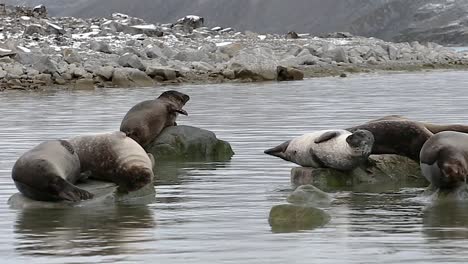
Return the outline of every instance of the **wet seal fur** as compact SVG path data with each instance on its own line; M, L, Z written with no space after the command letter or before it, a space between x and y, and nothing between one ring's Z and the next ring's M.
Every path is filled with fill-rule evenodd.
M395 154L407 157L415 161L419 162L421 149L425 142L432 136L437 133L445 131L456 131L466 133L468 133L468 126L458 124L446 125L441 125L430 123L411 120L401 115L389 115L378 119L372 120L366 123L346 129L351 132L360 129L364 129L373 133L375 140L372 152L372 154Z
M426 142L421 149L420 158L421 156L420 164L422 172L426 179L431 183L432 187L439 188L442 190L449 190L456 189L466 183L466 179L468 175L468 134L450 131L445 131L436 134L428 140Z
M33 200L46 201L59 201L63 200L75 202L92 198L94 195L73 185L77 182L82 179L80 173L80 161L78 156L71 144L64 140L45 141L23 154L16 162L12 170L12 177L18 190L25 196Z
M322 168L333 168L339 170L348 171L353 169L365 162L370 154L374 140L372 133L364 130L357 130L352 133L345 130L325 130L306 134L285 142L276 147L267 150L263 153L281 158L305 167Z
M69 140L77 152L81 166L81 172L87 174L90 178L117 183L120 192L126 192L135 191L140 189L148 184L152 183L154 177L153 170L153 162L152 155L147 153L139 144L132 139L128 137L122 132L115 132L84 136L78 136Z
M181 108L189 101L190 97L187 95L177 91L171 90L162 93L157 99L144 101L139 103L131 108L127 113L121 122L120 131L124 132L129 137L133 139L142 146L145 147L155 139L161 132L164 128L177 125L176 120L178 114L188 115L186 111Z
M395 154L407 157L415 161L419 162L419 155L423 144L434 134L426 128L423 124L408 120L376 120L367 123L346 129L351 132L359 130L368 130L373 134L375 141L373 145L371 154Z

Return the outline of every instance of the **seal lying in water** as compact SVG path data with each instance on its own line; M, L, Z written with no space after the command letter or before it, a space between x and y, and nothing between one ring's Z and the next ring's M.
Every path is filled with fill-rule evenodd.
M75 202L92 198L92 194L73 185L81 179L80 170L80 162L77 154L71 144L64 140L56 140L54 141L47 141L40 144L22 155L16 162L12 171L12 177L18 190L27 197L35 200L44 201L58 201L63 200Z
M81 166L81 172L88 174L95 179L113 182L119 185L119 191L126 192L137 190L152 182L154 175L152 170L153 164L152 155L146 153L144 149L136 142L132 139L128 137L122 132L113 132L94 135L74 137L70 141L78 155Z
M119 130L123 132L129 137L133 139L142 146L145 147L157 137L165 127L175 126L177 114L187 115L186 111L181 108L190 100L189 96L185 94L171 90L162 93L157 99L140 102L129 110L123 119Z
M371 132L364 130L357 130L352 133L345 130L326 130L305 134L271 149L266 150L264 153L284 159L305 167L324 168L332 168L345 171L352 170L361 164L366 161L371 152L372 146L374 142L374 138Z
M426 141L421 150L420 157L421 158L420 163L422 173L431 184L434 187L442 189L453 189L465 183L468 175L468 134L450 131L445 131L436 134Z

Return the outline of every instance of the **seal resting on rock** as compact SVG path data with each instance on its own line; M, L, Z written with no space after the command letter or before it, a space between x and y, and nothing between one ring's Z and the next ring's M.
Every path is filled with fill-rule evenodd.
M190 100L189 96L174 90L170 90L162 93L157 99L144 101L139 103L130 109L124 117L119 130L123 132L129 137L133 139L142 146L145 147L157 137L165 127L176 126L176 118L178 114L188 115L186 111L181 108Z
M95 179L113 182L119 185L119 191L126 192L135 191L152 182L154 175L152 170L153 164L152 155L147 153L139 144L132 139L128 137L122 132L115 132L84 136L79 136L71 139L70 142L77 152L81 166L81 172L88 174Z
M92 198L94 195L73 185L80 179L80 162L77 154L71 144L64 140L45 141L23 154L16 162L12 170L12 177L18 190L27 197L34 200L45 201L58 201L63 200L75 202Z
M371 132L364 130L357 130L352 133L345 130L325 130L306 134L285 142L276 147L267 150L263 153L281 158L305 167L324 168L332 168L345 171L351 170L366 161L371 152L372 146L374 142L374 138Z
M421 150L420 157L421 158L420 163L422 173L431 184L434 187L442 189L454 189L467 182L466 181L468 170L468 135L464 133L449 131L445 131L436 134L426 141Z
M368 130L373 134L375 141L373 145L371 154L395 154L407 157L418 162L419 162L419 155L423 144L434 134L426 128L423 124L415 121L393 119L389 120L381 119L346 129L351 132L359 130Z

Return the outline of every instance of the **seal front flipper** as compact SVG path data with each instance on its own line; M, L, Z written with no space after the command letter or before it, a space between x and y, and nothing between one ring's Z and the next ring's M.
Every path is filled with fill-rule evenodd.
M278 157L285 160L289 161L286 156L285 154L286 150L289 145L291 141L292 140L289 140L275 147L264 151L264 153L270 155Z
M329 131L324 133L314 140L314 143L318 144L329 140L334 138L340 135L340 132L336 131Z
M71 184L68 184L67 186L58 192L58 197L62 198L61 199L73 202L78 202L82 200L87 200L93 198L94 196L93 194L85 190L79 188Z

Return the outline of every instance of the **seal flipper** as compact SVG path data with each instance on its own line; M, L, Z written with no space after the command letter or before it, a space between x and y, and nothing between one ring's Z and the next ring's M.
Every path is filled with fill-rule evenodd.
M324 133L313 141L317 144L325 142L336 137L340 135L341 134L337 131L329 131Z
M289 140L275 147L264 151L264 153L270 155L278 157L284 160L289 161L286 156L285 154L286 150L289 145L291 141L292 140Z
M93 194L85 190L79 188L71 184L69 184L62 190L58 192L58 197L62 198L61 199L73 202L78 202L82 200L87 200L93 198L94 196Z

